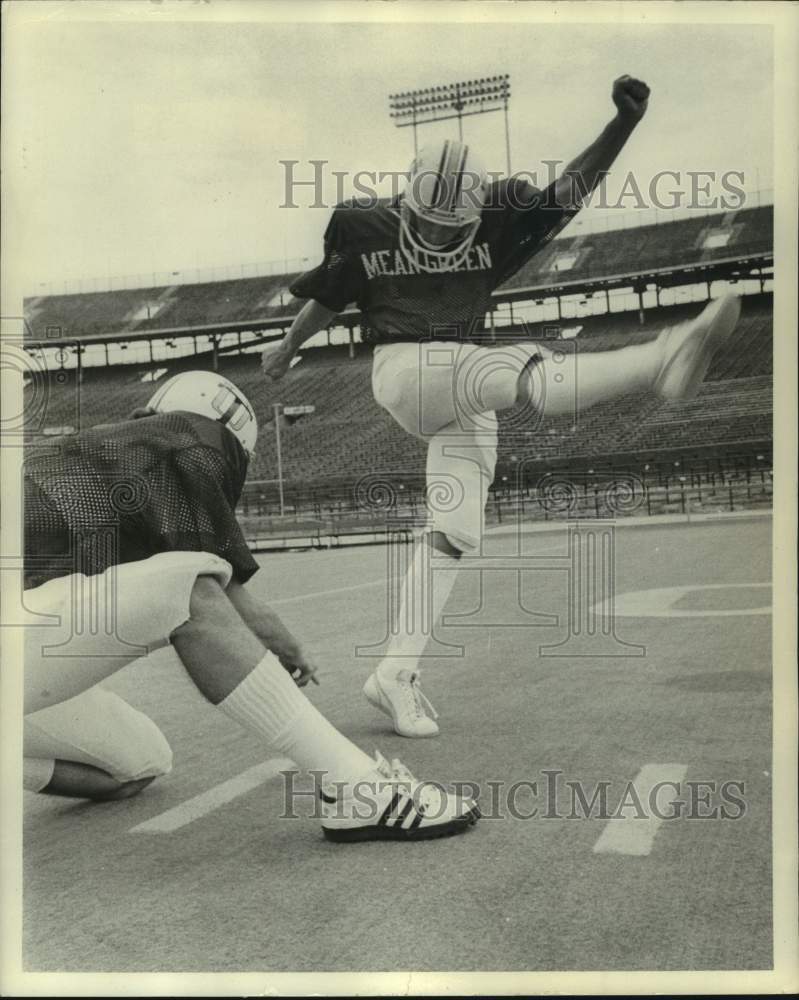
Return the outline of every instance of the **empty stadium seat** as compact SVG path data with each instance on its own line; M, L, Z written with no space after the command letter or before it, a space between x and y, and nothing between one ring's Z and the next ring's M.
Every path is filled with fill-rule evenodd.
M500 414L499 459L552 459L684 446L771 438L772 344L771 295L745 297L743 315L730 349L716 359L697 398L691 402L666 404L649 394L636 394L594 407L576 419L559 418L545 422L539 429L519 428L511 413ZM218 370L239 385L254 404L260 424L259 440L250 472L250 480L275 479L277 463L273 405L314 405L315 413L280 427L285 480L310 484L330 479L351 481L376 472L419 475L425 470L425 445L405 432L373 400L370 381L371 352L362 347L351 361L345 348L307 349L301 362L277 385L264 381L257 354L220 356ZM148 399L154 387L140 381L145 366L87 368L79 385L74 371L50 374L46 421L49 426L75 425L76 413L81 426L121 419ZM652 311L642 328L635 313L586 318L577 340L580 351L612 349L653 339L664 327L696 314L701 303ZM166 365L170 375L179 370L212 367L208 354Z

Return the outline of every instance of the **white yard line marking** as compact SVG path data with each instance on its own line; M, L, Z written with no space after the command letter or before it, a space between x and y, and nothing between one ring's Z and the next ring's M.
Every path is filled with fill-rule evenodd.
M670 815L671 810L669 806L678 796L680 783L687 772L687 766L680 764L647 764L641 768L632 785L646 818L636 814L640 811L632 805L623 810L623 817L609 820L593 848L593 853L611 853L635 856L646 856L650 854L657 832L663 821L661 817ZM634 802L633 795L624 795L623 801ZM662 783L666 783L663 787L656 789Z
M377 580L369 581L355 585L307 593L285 598L269 601L269 606L282 605L290 603L302 601L319 597L335 595L341 593L374 587L385 584L385 577Z
M296 770L296 764L287 758L273 758L256 765L196 796L132 828L129 832L155 834L171 833L204 816L277 776L281 770Z
M471 570L481 570L481 561L485 562L485 569L518 571L519 570L533 570L537 568L536 564L529 561L525 564L524 557L499 555L488 557L472 557L463 568ZM386 585L386 576L377 579L353 585L311 592L269 601L269 606L283 605L321 597L333 596L337 594L349 592ZM535 558L558 553L563 546L559 545L553 552L543 551L536 551ZM521 565L508 560L521 560ZM498 564L492 567L491 561Z

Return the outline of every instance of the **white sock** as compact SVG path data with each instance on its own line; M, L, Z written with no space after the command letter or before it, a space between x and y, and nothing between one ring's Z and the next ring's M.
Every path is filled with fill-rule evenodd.
M375 762L342 734L316 709L295 684L272 653L267 652L263 659L248 675L218 706L223 711L246 728L263 738L271 748L290 758L306 770L325 771L324 782L356 782L375 766Z
M399 630L393 637L389 652L377 667L377 673L384 680L394 679L400 671L417 669L425 647L435 624L442 612L455 582L459 562L457 558L433 549L427 536L423 536L420 542L414 545L409 564L401 584L398 619L395 623Z

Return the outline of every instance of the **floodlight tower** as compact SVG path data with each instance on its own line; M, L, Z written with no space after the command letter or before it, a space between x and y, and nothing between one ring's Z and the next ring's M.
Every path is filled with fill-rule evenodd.
M457 118L460 138L463 138L463 118L498 111L504 111L507 173L511 175L511 162L509 132L508 107L510 96L510 78L508 74L494 76L393 94L389 95L389 113L396 127L413 127L414 155L418 153L418 126Z

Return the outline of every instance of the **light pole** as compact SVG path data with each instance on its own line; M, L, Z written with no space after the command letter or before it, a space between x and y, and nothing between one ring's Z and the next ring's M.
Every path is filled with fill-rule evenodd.
M459 139L463 138L462 118L498 111L504 111L507 174L511 174L511 163L508 110L510 96L510 79L508 74L495 76L393 94L389 95L389 113L396 127L413 127L414 155L418 153L417 129L421 125L458 118Z
M282 517L284 514L284 498L283 481L282 458L281 441L280 418L283 404L279 403L273 403L272 407L274 414L278 481L280 513Z

